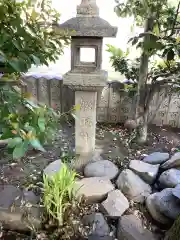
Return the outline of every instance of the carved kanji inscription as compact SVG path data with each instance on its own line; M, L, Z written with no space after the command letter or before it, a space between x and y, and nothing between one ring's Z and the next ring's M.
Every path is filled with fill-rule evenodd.
M91 101L86 101L82 98L81 97L80 104L81 110L86 111L93 110L94 109L93 102Z
M92 127L93 125L92 119L89 117L84 117L82 118L81 118L80 122L80 126L83 127Z

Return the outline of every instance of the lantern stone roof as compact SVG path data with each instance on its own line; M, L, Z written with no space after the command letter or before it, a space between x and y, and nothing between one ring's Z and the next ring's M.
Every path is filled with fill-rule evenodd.
M96 4L96 0L82 0L81 4L77 7L77 16L68 20L62 24L58 25L58 28L66 30L69 30L71 36L90 37L116 37L117 31L117 27L114 27L110 25L107 21L99 17L99 9L97 5Z

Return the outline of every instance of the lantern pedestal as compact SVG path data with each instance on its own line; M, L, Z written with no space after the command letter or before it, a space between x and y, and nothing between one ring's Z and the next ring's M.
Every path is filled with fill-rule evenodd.
M95 72L86 74L80 73L75 73L71 71L64 75L64 81L66 85L70 88L75 91L75 105L78 106L76 111L75 128L75 142L76 156L77 154L76 160L73 164L76 170L81 171L86 164L92 160L93 155L95 148L96 124L96 116L97 96L98 92L101 92L103 88L106 84L107 78L107 72L102 70Z

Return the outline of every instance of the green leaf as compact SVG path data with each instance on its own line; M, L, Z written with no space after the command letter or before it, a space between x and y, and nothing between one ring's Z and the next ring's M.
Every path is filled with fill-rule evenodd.
M45 118L41 117L39 117L38 120L38 125L40 129L41 132L44 132L45 130Z
M18 137L16 137L14 138L9 140L8 143L8 147L10 148L14 148L16 146L21 144L22 142L22 138Z
M36 19L39 15L35 10L34 8L31 14L31 18L34 20L36 20Z
M154 32L156 36L159 36L160 34L159 27L157 23L154 25L153 32L153 34Z
M41 63L40 59L34 55L32 53L31 55L33 59L34 64L36 65L40 65Z
M8 62L15 71L20 72L21 72L21 68L17 59L13 59L15 60L12 60Z
M47 152L46 151L41 144L38 139L32 139L31 141L30 139L30 144L36 149L43 152Z
M73 113L71 113L71 114L75 120L79 120L79 118Z
M134 37L134 39L132 41L132 45L136 45L138 42L139 38L138 37Z
M18 145L14 148L13 155L13 159L19 159L24 156L25 152L27 151L27 147L26 144L23 143Z
M174 60L175 54L173 50L171 48L167 53L167 61L170 61Z

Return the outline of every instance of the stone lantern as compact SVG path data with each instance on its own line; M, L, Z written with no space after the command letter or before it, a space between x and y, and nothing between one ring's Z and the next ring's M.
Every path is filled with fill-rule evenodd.
M108 78L107 72L102 70L102 55L103 37L116 37L117 32L117 28L112 26L105 20L99 17L99 9L96 4L96 0L82 0L81 4L77 8L77 16L67 21L59 26L62 29L69 30L71 37L71 70L63 76L64 84L71 88L75 91L75 105L80 106L80 108L77 112L77 119L75 121L75 145L77 157L75 164L77 169L82 169L92 158L95 148L96 119L97 92L102 91L103 87L106 86L107 76ZM90 50L93 55L93 60L91 55L85 57L89 60L87 62L82 59L83 55L82 54L85 49Z

